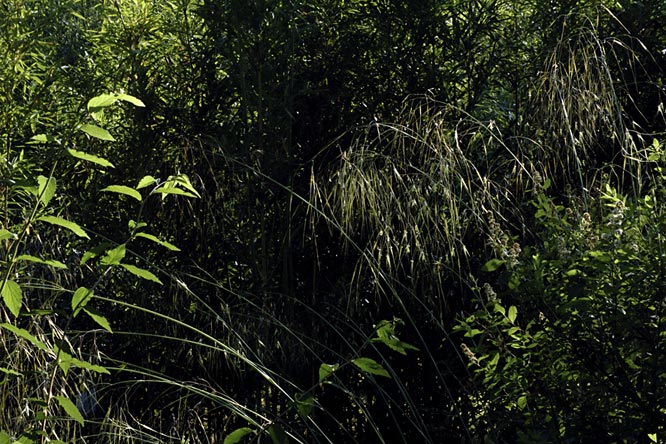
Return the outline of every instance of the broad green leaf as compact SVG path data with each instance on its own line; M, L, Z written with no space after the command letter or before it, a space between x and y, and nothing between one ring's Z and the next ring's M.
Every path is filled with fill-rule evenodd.
M113 244L109 242L104 242L99 244L90 250L86 251L83 255L79 264L83 265L89 260L97 257L108 250Z
M151 272L147 270L128 264L121 264L119 265L127 270L131 273L141 278L152 281L161 284L163 283Z
M41 175L37 177L39 187L38 190L38 195L40 196L40 200L45 206L49 204L55 193L56 187L56 182L55 178L51 177L48 178Z
M81 425L84 426L84 419L80 412L76 406L72 401L67 398L63 396L55 396L55 398L68 415L75 420Z
M517 310L516 306L510 306L508 310L508 312L507 316L509 320L512 324L514 323L517 315Z
M94 163L104 167L114 168L113 164L107 160L97 156L84 152L71 149L67 149L69 154L76 158Z
M648 438L649 438L651 442L657 443L658 442L657 435L656 433L651 433L653 434L648 434Z
M26 330L7 323L1 323L0 327L9 331L20 337L21 337L27 340L38 348L44 351L48 351L46 345L31 334Z
M391 377L387 370L373 359L364 357L360 357L352 360L351 362L360 369L365 372L389 378Z
M377 338L373 338L371 342L381 342L383 343L393 350L405 355L406 355L407 350L413 350L418 351L418 348L408 343L402 341L397 338L395 332L395 324L399 321L393 320L395 321L381 320L377 326L376 329Z
M101 264L106 265L119 265L121 261L125 256L126 252L126 244L121 244L116 247L110 250L107 253L101 260Z
M115 139L107 130L97 126L88 124L82 124L79 129L87 134L92 137L95 138L107 141L115 141Z
M473 337L483 333L481 330L477 329L471 329L465 333L464 337Z
M93 371L97 373L104 374L110 374L109 370L105 367L87 362L74 357L71 357L70 361L71 365L76 367Z
M32 136L29 143L33 143L35 144L42 143L46 143L57 142L56 138L52 136L44 134L38 134L33 136Z
M142 198L140 193L136 190L132 188L126 186L120 185L109 185L100 191L111 192L127 195L141 202Z
M68 229L78 236L83 237L89 239L89 236L85 232L79 225L75 223L59 217L53 216L43 216L36 219L39 221L43 221L51 224L60 226Z
M147 226L147 223L143 222L141 222L137 223L137 222L133 220L129 220L128 225L129 229L132 230L137 230Z
M492 272L496 270L504 264L505 262L504 260L496 259L492 259L487 262L486 262L482 268L482 271L488 272Z
M4 285L2 289L2 296L5 304L10 311L15 317L19 317L20 310L22 303L22 291L20 286L15 282L11 280L7 280Z
M506 315L506 311L504 307L503 306L499 304L495 304L494 307L494 312L498 312L504 316Z
M242 441L244 437L254 432L253 430L247 427L243 427L235 430L224 438L223 444L236 444Z
M79 287L74 293L72 297L71 304L73 312L73 316L77 316L81 309L86 306L93 296L93 292L85 287Z
M155 236L147 233L139 232L141 233L136 233L136 236L151 240L152 241L160 245L165 247L170 250L175 251L181 251L179 248L170 243L166 241L161 240Z
M339 368L339 364L334 364L332 365L323 363L320 365L319 372L319 382L320 384L324 382L329 376Z
M63 263L59 261L50 259L46 260L30 255L21 255L15 258L18 261L25 261L38 263L51 266L55 268L62 269L67 269L67 266Z
M149 175L147 175L142 178L139 182L136 188L137 190L140 189L153 185L157 183L157 180L153 177Z
M171 177L170 180L180 185L195 195L199 198L201 197L197 190L194 187L191 183L191 182L188 176L184 174L181 174L174 177Z
M95 322L103 328L110 333L114 333L113 332L107 319L96 311L90 308L83 308L83 311L87 313Z
M7 374L5 375L14 376L23 377L23 374L11 369L3 367L0 367L0 372Z
M288 438L282 427L274 423L268 430L270 436L274 444L288 444Z
M17 235L3 228L4 229L0 229L0 241L1 241L12 238L15 239L18 237Z
M175 187L162 187L164 188L159 188L154 192L165 195L170 194L179 195L196 198L197 196L191 192L185 191L179 188Z
M295 402L297 409L301 416L305 418L309 417L312 412L314 408L314 398L310 395L301 395L299 394L295 396Z
M521 411L524 410L527 405L527 398L526 396L522 396L518 398L517 403L518 407Z
M125 94L117 94L116 97L120 100L130 103L138 107L145 107L145 104L139 99L133 96Z
M10 444L11 442L11 437L8 433L3 430L1 431L0 432L0 444Z
M97 96L90 99L87 104L87 108L89 112L96 112L103 108L113 105L118 99L116 96L108 94L102 94Z

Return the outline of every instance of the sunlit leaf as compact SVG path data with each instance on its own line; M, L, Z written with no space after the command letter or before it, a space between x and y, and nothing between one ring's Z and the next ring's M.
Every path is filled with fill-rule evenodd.
M116 96L108 94L102 94L97 96L90 99L87 104L87 108L89 112L96 112L103 108L113 105L118 99Z
M76 406L72 401L67 398L63 396L55 396L55 398L68 415L75 420L81 425L84 426L84 419L80 412Z
M190 192L182 190L182 189L174 187L167 187L169 188L163 187L165 188L159 188L154 192L165 195L170 194L179 195L196 198L198 196Z
M19 256L15 258L18 261L25 261L37 263L52 266L59 269L67 269L67 266L63 263L59 261L50 259L46 260L30 255L24 255Z
M244 437L254 432L253 430L247 427L243 427L235 430L225 437L223 444L236 444L241 442Z
M75 223L59 217L53 216L43 216L36 219L39 221L43 221L51 224L60 226L68 229L78 236L90 239L89 237L85 232L79 225Z
M95 310L91 308L87 307L82 310L89 315L95 322L103 328L110 333L114 333L113 332L110 325L107 319Z
M136 190L132 188L126 186L120 185L111 185L102 189L101 191L117 193L126 195L131 197L141 202L142 198L140 193Z
M56 182L55 178L51 177L47 177L39 175L37 179L39 187L38 190L38 195L40 196L40 200L45 206L49 204L55 193L56 187Z
M130 103L138 107L145 107L145 104L139 99L133 96L125 94L117 94L116 97L120 100Z
M324 382L331 374L339 368L339 364L334 364L332 365L323 363L320 365L319 372L319 382L320 384Z
M507 316L509 320L512 324L515 322L517 315L517 310L516 306L510 306L508 310L508 312Z
M97 126L88 124L82 124L79 129L87 134L92 137L95 138L107 141L115 141L115 139L107 130Z
M151 240L152 241L170 250L175 251L181 251L179 248L170 243L166 241L161 240L155 236L151 234L140 232L141 233L136 233L136 236Z
M67 149L69 154L76 158L94 163L104 167L114 168L113 164L107 160L97 156L84 152L71 149Z
M74 316L76 316L79 312L90 300L93 296L93 292L85 287L79 287L74 293L71 300L71 304Z
M3 300L5 304L10 311L15 317L19 317L20 310L22 303L22 291L20 286L15 282L11 280L7 280L2 288L2 294Z
M0 367L0 372L7 374L5 375L14 376L23 377L23 374L11 369L3 367Z
M391 377L387 370L373 359L365 357L361 357L352 360L351 362L357 367L361 370L365 372L389 378Z
M141 278L152 281L161 284L163 283L151 272L147 270L128 264L121 264L119 265L127 270L131 273Z
M7 323L1 323L0 327L9 331L20 337L24 338L41 350L46 351L47 349L46 345L41 341L31 334L26 330Z
M3 228L4 229L0 229L0 241L1 241L12 238L15 239L17 238L17 235Z
M106 265L118 265L125 256L126 252L126 244L121 244L116 247L110 250L107 253L101 260L101 264Z
M147 175L142 178L139 182L136 188L136 189L140 189L153 185L157 183L157 180L153 177L149 175Z

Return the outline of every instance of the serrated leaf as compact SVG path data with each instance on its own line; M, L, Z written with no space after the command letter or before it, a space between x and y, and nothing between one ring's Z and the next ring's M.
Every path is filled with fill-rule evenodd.
M492 272L496 270L504 264L505 262L504 260L496 259L490 259L492 260L487 261L482 268L482 271L488 272Z
M63 263L59 261L50 259L46 260L30 255L24 255L19 256L15 258L18 261L25 261L37 263L52 266L59 269L67 269L67 266Z
M508 310L508 312L507 316L509 320L512 324L515 322L517 315L517 310L516 306L510 306Z
M38 348L44 351L48 351L46 345L31 334L26 330L7 323L2 323L0 326L1 327L13 333L17 336L21 337L27 340Z
M73 316L77 316L81 309L87 305L87 304L93 296L93 292L85 287L79 287L74 293L71 300L71 304L73 312Z
M38 188L38 195L40 196L40 200L46 207L53 197L55 193L56 187L56 182L55 178L51 177L48 178L41 175L37 177L39 187Z
M158 279L156 275L149 271L129 264L120 264L120 266L124 268L131 273L141 278L152 281L161 284L163 283Z
M254 432L251 428L245 427L235 430L225 437L223 444L236 444L240 442L246 436Z
M360 357L352 360L352 364L353 364L361 370L365 372L389 378L391 377L387 370L373 359L364 357Z
M105 192L110 192L127 195L141 202L142 198L140 193L136 190L130 187L121 185L110 185L101 190Z
M107 141L115 141L115 139L107 130L102 128L95 125L86 124L82 124L79 129L94 138Z
M126 252L126 244L121 244L116 247L110 250L107 253L101 260L101 264L106 265L119 265L121 261L125 256Z
M136 188L136 189L140 189L153 185L157 183L157 180L153 177L149 175L147 175L142 178L139 182Z
M89 239L89 236L85 232L79 225L75 223L59 217L53 216L43 216L36 219L39 221L43 221L49 223L53 225L57 225L68 229L78 236L83 237Z
M84 419L80 412L76 406L72 401L67 398L63 396L55 396L55 398L68 415L75 420L81 425L84 426Z
M98 156L83 152L72 149L67 149L68 153L72 156L76 158L94 163L104 167L114 168L113 164L107 160Z
M83 311L89 315L94 321L104 329L110 333L114 333L113 332L107 319L102 315L97 312L97 311L90 308L83 308Z
M145 107L145 104L139 99L133 96L126 94L117 94L116 97L120 100L130 103L138 107Z
M151 240L152 241L160 245L165 247L170 250L175 251L181 251L179 248L170 243L166 241L164 241L151 234L140 232L141 233L136 233L136 236Z
M7 280L1 291L4 303L10 311L15 317L19 317L20 310L22 303L22 291L20 286L15 282L11 280Z
M322 363L320 366L318 373L319 375L319 382L320 384L324 382L329 376L339 368L339 364L333 364L333 365Z

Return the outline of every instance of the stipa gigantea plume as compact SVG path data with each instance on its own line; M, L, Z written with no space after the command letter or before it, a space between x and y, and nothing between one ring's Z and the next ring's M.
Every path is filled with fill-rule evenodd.
M342 230L365 250L356 275L361 276L363 267L378 267L401 282L412 295L422 295L424 305L439 317L448 310L447 278L465 276L468 269L470 246L478 241L478 234L486 231L488 214L493 214L497 220L505 220L504 214L513 207L512 189L504 171L530 176L522 160L511 151L492 122L481 122L470 117L453 118L459 111L430 100L407 101L398 123L392 124L373 122L355 138L350 147L342 152L339 163L331 175L331 185L325 193L321 187L315 187L314 197L323 200Z

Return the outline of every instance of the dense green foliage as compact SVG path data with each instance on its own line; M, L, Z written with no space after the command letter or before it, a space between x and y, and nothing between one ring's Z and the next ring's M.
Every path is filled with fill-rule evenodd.
M666 439L663 270L666 202L664 87L666 80L666 7L662 1L421 0L417 1L255 0L249 2L196 0L0 0L0 442L202 442L227 444L257 442L661 442Z

